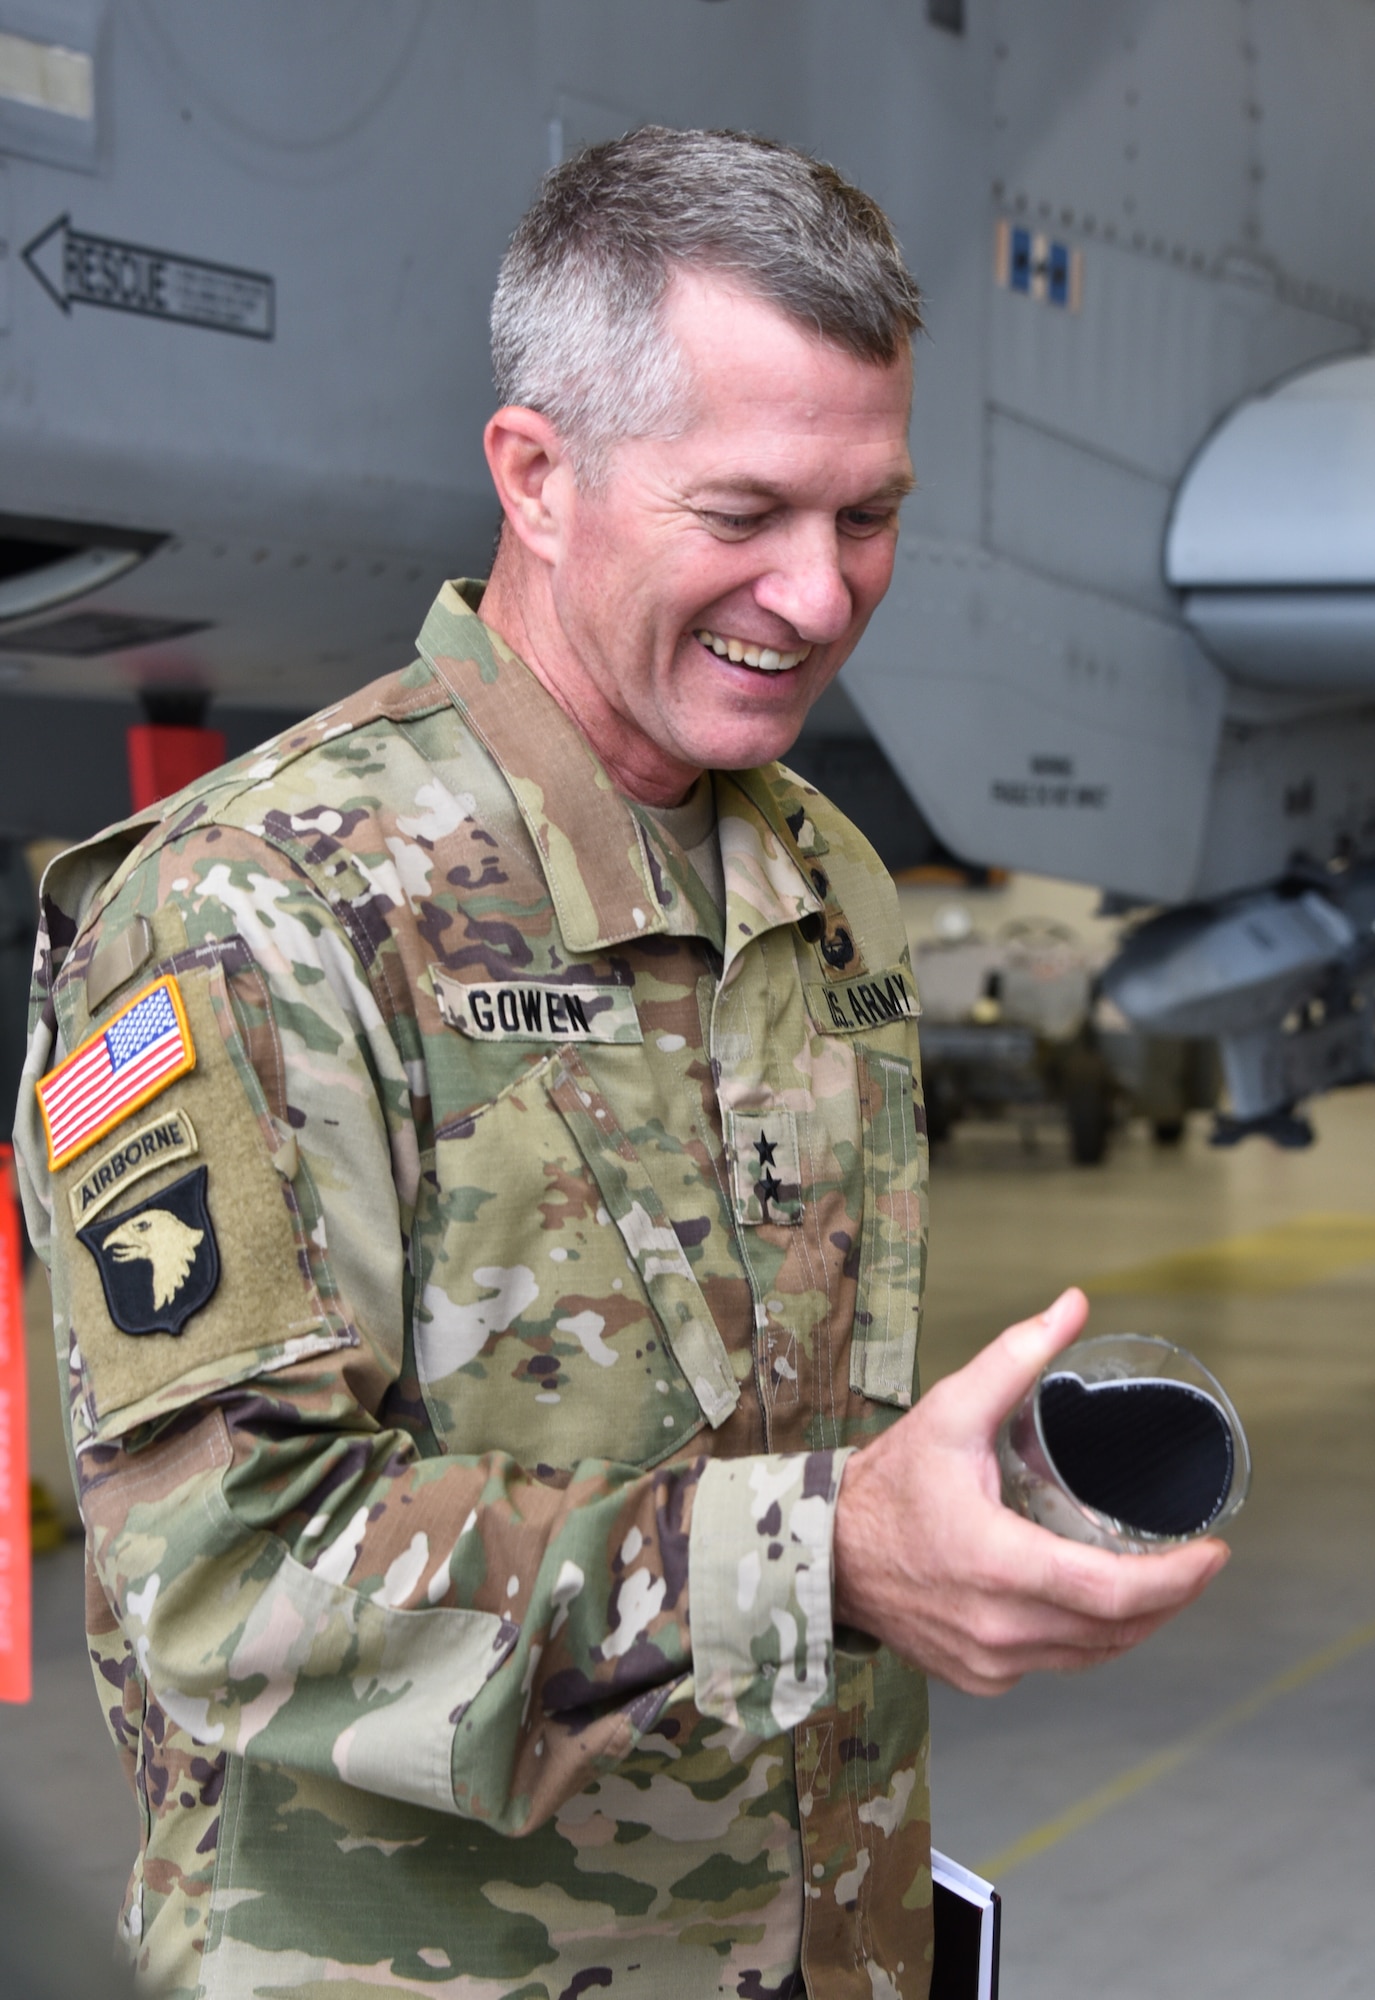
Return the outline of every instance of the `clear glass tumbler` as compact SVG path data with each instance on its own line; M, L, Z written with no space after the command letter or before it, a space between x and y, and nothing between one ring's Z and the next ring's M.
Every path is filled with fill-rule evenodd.
M1083 1339L1055 1358L1000 1428L997 1444L1005 1505L1060 1535L1119 1553L1148 1553L1218 1531L1241 1507L1249 1490L1251 1465L1246 1435L1231 1401L1213 1375L1188 1351L1156 1337L1129 1333Z

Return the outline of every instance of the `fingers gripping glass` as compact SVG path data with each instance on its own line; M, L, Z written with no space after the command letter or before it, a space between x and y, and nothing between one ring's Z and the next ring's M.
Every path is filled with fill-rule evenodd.
M1152 1336L1125 1334L1083 1340L1055 1359L999 1430L997 1446L1005 1505L1058 1534L1117 1552L1142 1553L1162 1549L1220 1529L1241 1508L1250 1485L1250 1454L1243 1427L1225 1391L1207 1369L1185 1350Z

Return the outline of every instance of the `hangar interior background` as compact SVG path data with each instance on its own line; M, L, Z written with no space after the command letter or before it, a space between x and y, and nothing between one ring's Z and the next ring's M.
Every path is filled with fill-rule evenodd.
M125 730L160 714L222 729L230 756L404 658L439 576L484 568L496 521L476 442L488 399L485 311L503 240L549 161L643 120L757 127L832 157L888 206L929 298L912 433L918 476L893 593L840 686L818 706L792 760L859 821L897 875L927 1008L928 1091L948 1115L933 1153L931 1277L922 1355L928 1385L1072 1281L1086 1285L1097 1330L1153 1331L1192 1348L1228 1385L1249 1431L1256 1473L1228 1570L1204 1602L1127 1660L1086 1678L1033 1680L996 1705L933 1691L935 1841L1004 1891L1004 2000L1365 1995L1375 1960L1375 1460L1375 1087L1370 1082L1370 869L1375 860L1375 396L1372 392L1375 10L1362 0L630 0L240 0L0 0L0 1074L17 1080L38 862L129 810ZM29 1269L26 1300L34 1465L67 1535L35 1560L35 1699L0 1711L0 1910L41 1994L87 1983L133 1856L134 1809L104 1738L81 1640L81 1569L41 1270ZM1178 903L1206 913L1315 896L1346 939L1264 1016L1316 1144L1210 1146L1220 1071L1208 1036L1139 1034L1100 987L1125 930ZM1345 1088L1310 1097L1320 1055ZM107 251L135 290L101 291Z

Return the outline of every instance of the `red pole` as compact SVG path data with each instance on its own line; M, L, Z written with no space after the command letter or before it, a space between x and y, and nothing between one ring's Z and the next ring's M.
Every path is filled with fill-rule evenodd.
M177 724L141 723L127 727L127 745L131 794L134 812L142 811L225 762L226 740L222 731Z
M23 1301L21 1230L12 1147L0 1144L0 1701L27 1702L31 1695L31 1570L26 1373L26 1344Z

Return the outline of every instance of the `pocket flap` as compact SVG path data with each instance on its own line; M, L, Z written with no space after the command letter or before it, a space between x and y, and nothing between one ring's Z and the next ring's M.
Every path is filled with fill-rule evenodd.
M608 1212L617 1227L654 1308L670 1348L711 1426L719 1427L738 1405L740 1393L722 1337L645 1165L579 1057L567 1049L551 1073L550 1094L594 1176Z

